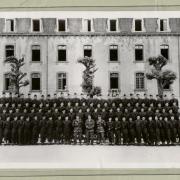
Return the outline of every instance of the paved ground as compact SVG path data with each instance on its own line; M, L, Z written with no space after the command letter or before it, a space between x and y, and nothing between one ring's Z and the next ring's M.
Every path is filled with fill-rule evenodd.
M158 147L134 146L100 146L96 145L92 146L82 145L83 146L65 145L45 145L43 146L39 145L34 146L0 146L0 168L41 168L39 167L46 168L112 168L128 168L126 167L135 168L151 168L156 167L169 168L174 167L180 168L180 146L167 146L163 147L159 146Z

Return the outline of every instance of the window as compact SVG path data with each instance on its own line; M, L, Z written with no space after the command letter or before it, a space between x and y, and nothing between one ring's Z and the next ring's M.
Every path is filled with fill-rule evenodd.
M135 31L142 31L142 20L138 19L136 19L135 22Z
M32 48L32 61L35 62L39 62L40 60L40 46L38 45L33 45Z
M89 33L91 30L91 20L87 20L87 29Z
M167 45L161 45L160 47L160 51L161 55L165 57L167 59L169 59L169 46Z
M85 45L84 48L84 57L92 57L92 46L90 45Z
M36 19L32 20L32 26L33 24L32 31L35 32L39 32L40 30L40 20L39 19Z
M144 83L145 79L144 73L136 73L136 90L144 90L145 86L145 81Z
M116 45L111 45L110 48L110 61L118 61L118 46Z
M59 45L58 48L58 61L62 62L65 61L66 61L66 46L64 45Z
M6 53L5 51L6 58L13 56L14 56L14 46L12 45L7 45L5 48Z
M5 74L4 77L4 90L7 91L13 90L13 84L12 86L9 74Z
M9 32L14 32L14 31L15 27L14 29L15 24L14 23L14 19L6 19L6 31Z
M58 20L58 31L66 31L66 21L62 19L60 20Z
M167 19L160 19L160 31L167 31Z
M110 31L117 31L117 27L116 22L118 21L114 20L111 20L109 21L110 25Z
M63 91L67 89L67 80L66 73L58 73L58 75L57 79L58 77L57 82L57 86L58 90L59 90Z
M119 89L119 74L117 73L110 73L110 90L115 89Z
M40 74L38 73L33 73L31 76L31 90L34 91L39 91L41 89L40 86Z
M143 45L136 45L135 48L135 61L143 61Z

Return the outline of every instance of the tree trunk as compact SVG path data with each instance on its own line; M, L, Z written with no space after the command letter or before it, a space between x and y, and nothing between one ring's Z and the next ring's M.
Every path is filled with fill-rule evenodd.
M161 99L163 96L163 88L162 81L157 79L157 80L158 94Z

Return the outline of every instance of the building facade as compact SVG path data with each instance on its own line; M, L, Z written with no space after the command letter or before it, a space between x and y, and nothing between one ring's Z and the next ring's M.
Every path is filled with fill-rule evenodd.
M7 57L13 55L18 58L24 57L25 61L23 71L27 73L27 77L30 81L30 85L26 87L21 91L25 94L29 93L40 95L52 94L67 91L71 94L75 93L80 94L82 90L81 86L84 67L77 62L78 59L87 56L92 57L95 61L98 69L95 74L94 85L101 87L103 96L113 92L118 92L122 95L125 94L135 93L157 94L157 85L155 80L147 80L145 75L150 69L147 59L153 56L163 55L169 60L168 64L165 68L172 70L176 73L177 77L175 81L170 87L166 87L165 93L169 94L174 93L178 98L180 95L180 82L179 78L180 70L180 18L169 18L165 19L157 18L96 18L75 18L43 17L39 18L21 17L13 17L11 18L0 18L0 78L2 83L0 83L0 92L6 91L7 92L12 89L10 80L7 74L10 70L10 65L4 62Z

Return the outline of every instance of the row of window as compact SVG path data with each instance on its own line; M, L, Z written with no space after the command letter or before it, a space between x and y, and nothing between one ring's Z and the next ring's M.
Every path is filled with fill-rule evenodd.
M58 73L57 76L57 90L60 91L66 91L67 89L67 74L63 72L64 73ZM135 74L135 90L139 90L140 91L145 90L145 74L141 72L139 72ZM41 89L41 77L40 73L35 73L31 74L31 90L34 91L40 91ZM111 72L109 78L109 82L110 90L118 90L120 89L119 82L119 73L115 72ZM8 91L13 89L12 85L11 84L9 76L6 73L5 75L5 91ZM170 86L168 85L163 88L169 90L170 88Z
M58 58L57 58L59 62L63 62L67 61L67 49L66 45L59 45L58 48ZM109 61L115 62L118 61L118 45L110 45L109 48ZM40 62L41 60L41 49L39 45L33 45L32 48L32 62ZM135 61L143 61L144 59L143 45L135 45ZM160 47L160 51L161 55L165 57L167 59L169 59L169 46L167 45L161 45ZM12 45L7 45L5 48L6 53L6 58L10 57L8 56L13 56L15 55L14 50L15 52L15 47ZM84 45L84 57L91 57L92 55L92 45Z
M31 24L31 31L34 32L42 32L42 28L41 19L32 19ZM139 32L144 31L144 23L142 19L134 19L133 24L133 31ZM116 32L119 31L118 20L116 19L109 19L108 22L108 31L112 32ZM58 19L57 22L57 31L62 32L66 32L68 28L66 19ZM164 32L169 31L168 19L158 19L159 28L159 32ZM83 26L84 31L91 32L93 31L93 23L92 19L84 19L82 28ZM6 19L6 32L15 32L15 19Z

